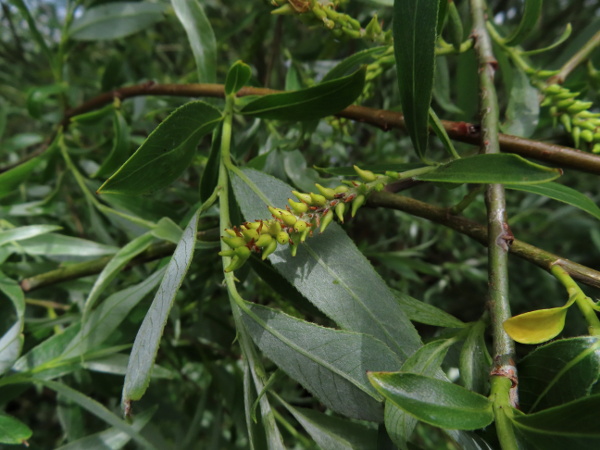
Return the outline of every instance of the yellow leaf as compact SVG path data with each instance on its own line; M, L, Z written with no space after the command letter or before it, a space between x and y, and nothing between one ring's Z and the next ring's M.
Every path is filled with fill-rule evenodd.
M561 332L564 327L567 310L567 306L545 309L528 312L511 318L505 321L503 325L505 330L511 338L517 342L525 344L538 344L549 340L555 337Z

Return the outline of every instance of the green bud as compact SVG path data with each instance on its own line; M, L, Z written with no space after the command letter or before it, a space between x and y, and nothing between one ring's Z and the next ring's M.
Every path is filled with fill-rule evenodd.
M249 229L253 229L255 230L259 228L261 224L260 220L259 222L255 221L256 222L246 222L242 225L246 228Z
M321 220L320 225L320 233L323 233L328 226L332 221L334 217L334 211L330 209L323 217Z
M230 264L223 270L227 273L231 272L238 269L239 268L245 263L245 260L238 257L239 256L234 256L231 261Z
M388 177L394 179L398 179L400 178L400 174L398 172L390 171L386 171L385 174Z
M305 203L300 202L296 202L291 199L288 199L288 202L295 213L300 214L306 213L308 210L308 205Z
M558 108L562 109L567 108L575 103L575 102L573 99L569 98L568 99L564 99L557 102L556 105Z
M291 4L285 4L271 11L271 14L278 15L290 15L295 13L295 12L290 5Z
M218 253L221 256L231 257L235 255L235 250L231 249L229 250L225 250Z
M341 186L337 186L334 190L335 194L342 194L348 192L349 188L348 186L344 185L339 185Z
M275 239L269 234L261 234L259 238L256 240L255 245L260 248L263 248L268 246L271 242L275 241Z
M305 242L305 241L308 237L311 231L311 227L307 227L300 235L300 242Z
M365 29L366 36L371 39L375 39L382 31L382 29L377 17L377 15L375 14Z
M341 223L344 223L344 214L346 210L346 204L342 202L339 202L335 207L335 212L338 218Z
M295 216L288 211L277 208L275 208L268 206L269 209L275 218L281 219L285 224L289 226L293 226L297 219Z
M276 239L279 244L284 245L288 243L289 243L290 237L290 236L287 232L283 231L282 231L278 233Z
M365 182L370 182L375 181L378 177L372 172L373 171L360 169L358 166L354 165L354 169L362 180Z
M277 242L274 238L263 250L262 255L262 260L264 260L277 249Z
M594 153L600 153L600 143L596 143L593 148L592 151Z
M567 114L562 114L560 117L560 121L567 131L567 132L571 132L571 120L569 115Z
M593 104L593 102L587 102L577 101L566 109L570 114L575 114L582 111L588 110Z
M553 84L546 86L544 89L544 91L550 94L557 94L561 92L563 88L558 84Z
M322 207L323 206L327 203L327 199L324 195L315 194L311 192L310 196L314 205Z
M239 247L234 250L236 254L236 256L240 258L241 259L248 259L251 254L251 250L248 247L244 246L243 247Z
M317 183L315 185L321 194L328 200L333 200L335 197L336 192L333 189L324 187Z
M589 143L593 142L594 138L594 135L592 131L588 129L584 129L586 130L582 130L581 134L581 138Z
M354 199L352 203L352 207L351 216L354 217L358 209L364 204L366 200L365 196L361 194L362 195L359 195Z
M292 191L293 194L300 200L305 203L309 205L312 205L312 199L310 195L306 193L302 193L297 191Z
M257 230L255 229L249 229L245 227L241 227L241 231L247 243L253 240L255 241L259 239L259 234Z
M310 228L310 225L305 221L301 220L297 220L294 225L294 230L299 233L301 233L308 228Z
M282 227L280 223L276 220L271 222L268 228L268 231L271 236L275 237L282 231Z
M553 97L556 98L554 99L561 100L568 99L577 97L580 93L578 92L572 92L566 89L560 93Z
M227 236L221 237L224 242L232 248L237 248L246 245L246 241L241 237L237 236L233 237Z

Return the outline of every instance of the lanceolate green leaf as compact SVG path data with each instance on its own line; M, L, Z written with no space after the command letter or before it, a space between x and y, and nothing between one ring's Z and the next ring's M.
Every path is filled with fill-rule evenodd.
M48 380L44 381L40 380L35 381L41 385L47 387L62 395L90 412L100 419L129 435L144 448L153 449L157 449L154 445L139 433L136 429L126 422L118 417L104 406L95 400L77 391L62 383Z
M132 400L138 400L143 396L149 384L151 372L157 354L164 328L177 293L183 281L193 257L200 211L197 211L188 224L171 260L168 265L163 279L148 312L145 317L135 339L131 353L123 388L123 403L127 405Z
M344 329L372 335L385 343L403 360L421 345L418 335L391 291L339 226L333 222L321 236L317 234L300 245L296 256L292 257L288 248L282 248L270 256L273 266L311 302ZM251 169L233 173L232 182L236 197L246 221L271 218L267 205L283 207L292 196L292 188L279 180Z
M524 9L521 16L521 21L516 30L503 42L507 45L517 45L527 38L528 36L534 28L541 15L543 0L525 0L524 5Z
M110 152L94 175L94 177L103 177L108 176L114 172L119 166L125 162L129 155L130 143L130 130L122 113L118 110L113 110L113 144Z
M0 231L0 246L1 246L10 242L14 242L23 240L60 230L61 226L51 225L29 225Z
M368 420L380 420L382 411L379 396L369 383L366 374L368 370L381 370L374 367L385 368L384 370L399 370L401 363L394 353L381 342L368 335L331 329L312 324L265 307L247 303L250 312L243 316L246 328L262 352L273 361L290 376L295 379L316 396L328 407L349 417ZM344 395L334 394L343 391Z
M525 357L519 364L519 390L520 404L525 412L532 412L560 405L588 395L592 386L600 380L600 337L594 336L586 336L555 341L539 347Z
M488 155L478 155L467 158L462 158L440 166L429 172L414 177L418 180L437 182L458 183L474 183L489 184L494 183L528 185L542 183L554 180L562 174L561 170L548 167L533 163L517 155L511 154L492 154Z
M195 59L198 76L198 81L202 83L214 83L216 80L217 59L216 54L216 39L211 24L206 15L202 7L202 3L197 0L172 0L173 7L177 16L185 30Z
M377 430L372 427L370 428L360 423L323 413L313 409L293 407L281 399L278 399L285 407L298 421L307 432L322 449L351 450L366 450L370 449L375 450L377 447Z
M505 188L523 191L545 196L553 199L576 207L584 211L600 220L600 209L593 200L581 192L567 186L552 182L533 185L517 185L507 184Z
M24 323L25 303L24 295L22 290L17 282L7 277L0 271L0 300L5 301L4 297L8 298L14 307L16 320L10 328L0 338L0 375L10 369L19 356L23 345L23 335L22 335Z
M124 37L145 29L164 18L165 6L161 4L146 2L114 2L91 7L85 11L83 15L74 20L69 29L69 38L77 40L106 40Z
M350 105L362 92L364 84L366 69L362 68L354 73L345 77L327 81L306 89L290 92L266 95L250 102L241 109L242 114L268 119L294 121L313 120L335 114Z
M439 2L435 0L394 0L393 32L398 81L401 102L407 129L419 158L424 158L428 140L429 109L432 95L435 57L435 46L437 38L437 21Z
M251 69L249 66L241 61L236 61L229 70L226 79L225 88L225 94L228 95L236 92L240 89L245 86L250 79L252 74Z
M419 300L415 299L400 291L394 290L394 292L396 299L403 309L410 320L421 323L440 327L457 328L462 328L468 325L453 316L436 307Z
M177 109L166 118L148 137L139 149L98 189L99 193L143 194L165 187L175 180L188 166L191 162L200 139L214 128L221 120L221 113L215 108L202 101L197 101L188 103Z
M492 404L487 398L452 383L421 375L401 372L393 373L369 373L369 380L381 394L389 401L408 412L419 420L438 427L454 429L471 430L482 428L490 424L493 420Z
M512 422L516 428L534 448L546 450L562 450L566 448L571 448L579 450L595 450L600 447L600 428L598 424L600 420L600 394L596 394L559 406L551 408L532 414L525 415L515 414Z
M383 46L382 46L364 50L357 52L340 62L323 77L322 82L333 80L342 77L351 71L356 69L359 65L370 63L378 57L385 53L388 48L389 47Z
M26 444L26 440L32 436L33 432L29 427L19 420L11 416L1 413L0 414L0 444L19 445Z

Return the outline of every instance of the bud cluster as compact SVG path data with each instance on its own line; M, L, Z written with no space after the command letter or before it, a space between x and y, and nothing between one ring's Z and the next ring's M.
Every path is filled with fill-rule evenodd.
M340 38L344 36L351 38L366 38L371 40L380 44L391 44L392 40L392 35L391 30L384 32L376 16L374 16L367 26L363 29L357 20L346 14L341 13L336 10L341 1L329 2L321 2L318 0L272 0L272 5L279 7L272 11L272 14L298 14L302 15L303 20L309 23L321 23L332 32L335 37Z
M576 148L583 141L589 143L594 153L600 153L600 113L593 113L588 110L594 104L591 102L586 102L576 99L579 94L557 84L551 84L544 87L543 91L545 96L541 106L549 106L551 115L553 116L554 120L558 119L565 128L572 135Z
M230 272L238 269L245 263L252 253L262 253L263 260L276 250L279 245L290 245L291 253L294 257L299 246L318 229L322 234L336 216L342 224L348 209L353 217L361 206L365 204L368 194L375 190L382 190L387 183L399 177L395 172L384 175L377 175L368 170L363 170L354 165L355 170L362 181L349 181L335 188L330 188L315 184L319 193L304 193L292 191L298 201L288 199L289 204L283 209L270 206L268 208L272 215L272 219L244 223L240 226L225 230L227 234L221 238L231 249L219 252L219 255L233 257L225 272Z

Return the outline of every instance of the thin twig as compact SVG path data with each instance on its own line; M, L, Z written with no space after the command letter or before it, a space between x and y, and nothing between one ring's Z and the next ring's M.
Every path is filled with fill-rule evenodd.
M573 70L588 59L593 50L600 45L600 31L598 31L585 43L581 49L572 56L561 68L558 74L554 75L548 80L548 84L555 83L562 84Z
M68 127L71 117L87 112L93 111L113 102L114 98L125 99L140 96L214 97L223 98L225 92L222 84L158 84L150 82L139 85L129 86L103 93L91 99L79 106L66 112L61 125ZM571 148L510 135L500 134L499 139L501 150L505 152L515 153L525 157L529 157L565 168L571 168L585 172L596 174L600 174L600 156ZM379 127L384 130L397 129L404 129L404 120L402 114L395 112L359 106L350 106L339 113L338 116ZM477 145L482 140L478 125L465 122L441 121L451 139ZM245 87L238 92L238 96L261 95L282 92L269 89L249 87ZM15 167L40 154L42 150L27 156L17 163L0 168L0 173Z

